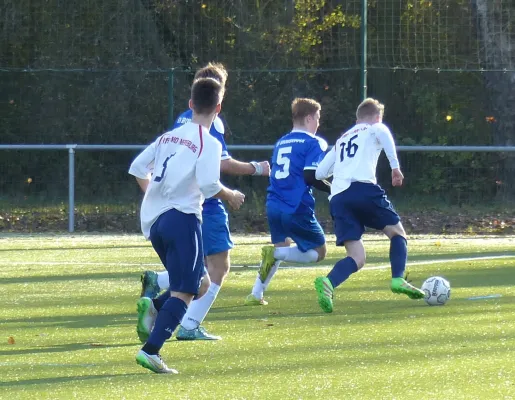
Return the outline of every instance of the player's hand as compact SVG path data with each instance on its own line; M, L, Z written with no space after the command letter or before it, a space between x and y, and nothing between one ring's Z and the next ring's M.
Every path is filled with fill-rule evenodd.
M255 168L255 173L254 171L253 175L265 176L269 176L270 174L270 166L268 161L257 162L255 161L251 161L252 166Z
M260 164L262 168L262 172L261 175L264 176L270 176L270 166L268 161L261 161L263 162L259 162L259 166Z
M392 184L394 187L398 186L402 186L403 181L404 177L400 169L397 168L392 170Z
M232 194L228 200L227 200L232 209L238 210L244 202L245 196L244 194L236 190L232 190Z

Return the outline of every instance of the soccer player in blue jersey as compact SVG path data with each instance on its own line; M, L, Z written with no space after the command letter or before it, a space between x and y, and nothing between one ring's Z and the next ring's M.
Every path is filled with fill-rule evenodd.
M279 139L274 148L270 178L270 184L267 190L267 217L273 245L262 247L262 263L252 291L245 300L245 305L266 305L263 295L281 262L309 263L323 260L326 254L326 248L324 232L316 218L314 210L315 200L312 194L312 187L330 193L330 183L315 179L315 171L319 163L323 158L327 149L327 142L316 135L319 125L321 105L313 99L297 98L291 103L293 126L292 131Z
M147 298L143 298L148 306L154 307L158 313L153 329L145 344L136 356L137 363L156 373L178 373L164 363L159 353L166 340L169 339L185 314L189 304L198 293L204 270L204 256L202 243L201 220L202 202L204 198L216 197L228 201L233 208L239 208L244 200L244 195L223 186L220 182L220 159L222 151L222 145L208 133L214 119L220 111L224 88L219 82L211 78L202 78L195 81L192 87L190 105L193 110L192 120L180 127L162 135L136 158L131 165L131 171L144 175L150 159L154 160L155 170L150 183L145 177L135 179L147 189L141 207L141 228L146 238L150 240L154 249L159 256L170 276L170 288L153 302Z
M228 215L222 202L218 199L212 198L205 201L203 205L203 222L202 226L204 250L206 257L207 268L211 282L206 294L200 299L193 301L182 321L176 336L177 340L217 340L221 338L207 332L201 325L215 300L230 269L230 261L229 252L233 245L230 234L228 222ZM224 124L217 115L210 129L210 134L218 140L222 146L221 165L222 173L234 175L254 175L269 176L270 168L268 161L256 162L241 162L232 158L228 152L224 137ZM146 271L142 277L142 297L154 297L159 291L167 288L169 280L167 271L158 273L151 271ZM216 79L225 87L227 76L227 72L222 64L216 63L210 63L197 71L194 79L208 77ZM145 306L147 300L140 300L138 304L138 335L142 341L147 337L152 325L152 319L148 317L149 311ZM188 110L180 115L175 122L174 129L192 120L192 111Z
M424 292L405 281L403 277L407 260L407 243L406 234L399 217L382 188L377 184L376 171L379 154L384 150L392 170L392 186L401 186L404 178L399 165L394 141L389 130L382 122L385 107L375 99L367 98L357 108L357 124L339 138L334 147L325 157L316 170L316 179L325 179L333 175L330 198L330 208L334 224L337 246L346 246L347 257L337 262L327 277L316 277L315 284L319 304L323 311L328 313L333 311L333 290L344 282L351 274L356 272L364 266L366 257L363 243L361 239L366 227L383 231L390 240L390 257L392 278L390 287L392 292L405 294L412 299L424 298Z

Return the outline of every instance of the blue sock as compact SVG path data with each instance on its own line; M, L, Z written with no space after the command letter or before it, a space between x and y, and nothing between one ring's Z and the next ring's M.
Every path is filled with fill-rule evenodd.
M395 235L391 238L390 249L390 260L391 266L392 278L398 278L404 276L405 269L407 261L407 240L402 236Z
M339 260L332 269L327 276L331 283L334 289L335 288L345 281L351 274L357 272L358 268L356 263L354 259L350 257L346 257L346 258Z
M165 292L152 300L155 308L156 308L157 311L161 311L160 310L168 299L170 298L170 291L168 288Z
M142 350L149 354L157 354L162 347L165 341L171 337L174 330L175 330L186 313L187 307L186 303L182 300L176 297L170 297L164 304L159 312L153 329L146 344L143 346Z

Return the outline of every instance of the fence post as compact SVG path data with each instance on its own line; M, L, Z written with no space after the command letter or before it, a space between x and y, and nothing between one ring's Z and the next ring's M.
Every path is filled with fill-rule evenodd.
M367 98L367 14L368 0L361 0L361 25L360 29L361 35L361 54L360 77L360 91L361 101Z
M73 234L74 231L74 204L75 200L74 198L75 176L75 147L78 145L67 145L69 158L69 202L68 209L69 207L68 214L68 231Z
M172 128L174 124L173 112L174 102L174 68L169 69L168 78L168 129L172 129Z

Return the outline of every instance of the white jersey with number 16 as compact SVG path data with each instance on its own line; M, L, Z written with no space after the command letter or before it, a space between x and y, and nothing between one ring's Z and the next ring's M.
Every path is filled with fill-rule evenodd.
M376 173L377 164L380 153L384 149L392 169L399 168L394 142L391 134L388 128L382 123L377 123L372 125L363 123L356 125L351 129L344 133L337 141L334 147L325 157L319 165L316 172L316 179L325 179L333 174L333 180L331 188L331 197L345 190L350 186L352 182L365 182L377 184Z

